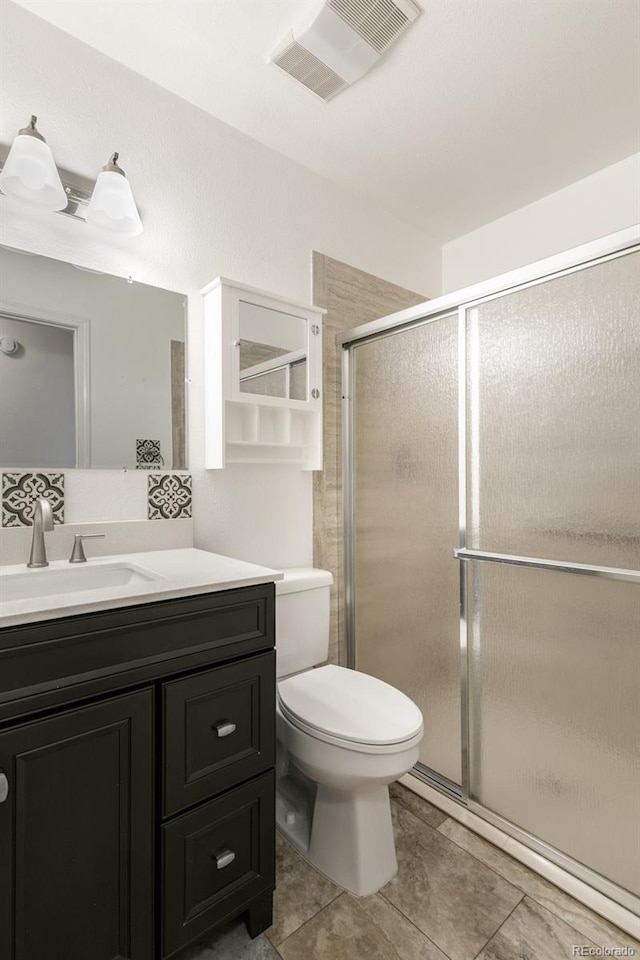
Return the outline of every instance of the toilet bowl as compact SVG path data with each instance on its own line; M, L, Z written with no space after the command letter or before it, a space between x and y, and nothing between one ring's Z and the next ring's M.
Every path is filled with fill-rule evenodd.
M330 573L305 568L285 571L285 579L276 585L276 648L278 691L276 726L278 744L277 815L279 828L312 864L340 886L359 896L369 896L389 881L397 871L388 786L414 766L423 734L422 716L416 705L404 694L379 679L335 665L315 666L327 659L328 650Z

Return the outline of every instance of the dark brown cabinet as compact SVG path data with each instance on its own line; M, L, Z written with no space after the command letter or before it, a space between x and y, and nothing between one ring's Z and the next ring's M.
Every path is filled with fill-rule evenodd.
M251 937L270 925L275 856L275 676L273 583L215 594L165 601L0 630L0 960L166 960L225 920L244 913Z
M153 936L153 695L150 689L0 731L0 767L7 779L8 796L0 806L0 957L10 960L139 960L153 960Z
M274 773L270 772L199 807L194 811L176 818L163 828L163 932L166 956L170 956L210 927L217 916L233 916L242 904L254 900L273 889L275 868L273 845L263 840L271 835L275 816L274 803Z
M273 767L275 760L275 681L273 655L269 653L163 684L164 783L164 808L166 816L175 813L230 786Z

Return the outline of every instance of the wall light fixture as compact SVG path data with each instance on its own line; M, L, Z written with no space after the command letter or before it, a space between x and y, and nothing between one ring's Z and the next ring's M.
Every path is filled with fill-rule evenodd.
M86 220L98 227L125 236L134 236L140 234L143 228L129 183L124 172L117 163L119 155L116 151L102 170L98 177L86 211Z
M88 222L99 229L125 237L136 236L142 232L143 227L129 182L118 163L118 153L114 153L109 161L102 169L92 190L87 190L66 179L61 179L50 148L36 127L37 118L32 116L29 126L19 131L3 165L0 160L0 190L8 196L44 210L48 210Z
M29 125L19 131L11 147L0 176L0 188L8 195L50 211L60 211L67 206L67 198L51 150L36 127L37 118L32 116Z

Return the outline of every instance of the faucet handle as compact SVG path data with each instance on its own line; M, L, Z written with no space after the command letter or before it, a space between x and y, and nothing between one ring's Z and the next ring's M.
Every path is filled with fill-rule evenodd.
M69 563L79 563L86 562L87 558L84 552L83 544L83 540L88 539L105 539L105 534L95 534L91 535L83 534L76 534L74 537L74 543L71 555L69 559Z

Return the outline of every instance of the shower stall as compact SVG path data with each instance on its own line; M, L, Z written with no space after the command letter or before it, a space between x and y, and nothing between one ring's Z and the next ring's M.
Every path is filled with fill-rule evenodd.
M343 336L345 584L345 623L349 665L386 680L413 698L423 711L426 731L416 775L633 912L640 906L640 285L640 234L630 229L533 266L357 328Z

